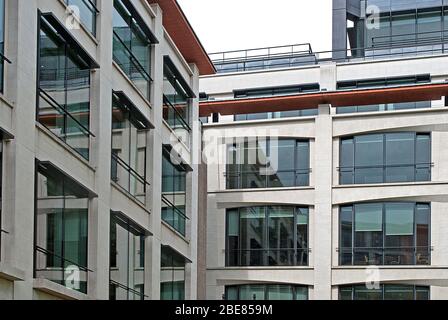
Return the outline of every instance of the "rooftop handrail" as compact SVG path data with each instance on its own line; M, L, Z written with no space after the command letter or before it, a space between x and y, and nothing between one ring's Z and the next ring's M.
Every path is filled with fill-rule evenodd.
M245 60L255 58L263 58L276 57L286 55L310 55L313 53L312 48L310 43L301 43L303 44L298 44L268 47L258 48L220 52L210 53L209 55L212 61L216 62L219 61L225 62L235 60ZM284 51L280 49L285 49Z

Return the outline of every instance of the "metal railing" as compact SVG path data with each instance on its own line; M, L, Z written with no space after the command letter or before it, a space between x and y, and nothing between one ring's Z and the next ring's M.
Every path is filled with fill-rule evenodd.
M399 247L349 247L337 248L337 252L339 252L339 264L342 265L431 265L431 251L433 251L433 247L429 246L401 246Z
M273 173L269 172L269 168L262 168L259 170L230 172L224 172L224 176L226 180L227 189L261 188L288 187L300 187L309 186L310 174L313 170L310 168L304 169L282 170L278 170ZM294 177L288 181L292 182L282 186L281 176L285 180L285 174L289 173L291 174L290 179L293 175ZM258 182L262 184L262 186L252 187L248 181ZM244 176L247 180L247 184L244 183ZM263 174L260 170L267 171Z
M123 160L118 156L112 152L111 179L120 186L127 192L139 201L144 204L144 199L146 194L147 186L150 186L149 182L147 182L145 177L140 174L132 168Z
M162 220L172 227L185 237L186 233L186 221L189 220L185 213L169 200L166 195L162 195Z
M310 248L273 248L269 249L229 249L225 251L226 257L226 267L247 266L308 266L309 262L309 255L311 252Z
M36 262L34 270L34 278L44 278L64 286L72 287L72 285L78 285L79 288L73 288L83 293L87 294L87 274L93 271L86 267L53 252L39 246L35 246L35 260ZM66 270L70 270L69 274L72 275L73 266L79 270L79 279L70 279L67 276ZM53 259L58 259L60 263L52 264L47 261L49 257ZM84 282L85 287L81 286Z
M448 53L448 31L447 36L422 38L413 40L400 41L400 40L383 43L378 43L378 38L376 44L369 47L360 47L345 49L322 51L313 52L310 45L309 50L284 52L280 54L273 54L268 51L272 48L265 48L215 53L209 55L216 68L219 73L239 72L277 68L286 68L303 66L308 65L317 65L327 62L345 62L384 59L398 57L443 54ZM256 54L251 55L246 53L261 51L262 53L264 49L268 53ZM421 35L426 33L418 33L415 35ZM283 46L284 49L292 46Z
M39 88L39 103L37 111L37 121L48 129L82 156L88 160L89 156L81 152L82 149L90 150L90 137L94 137L96 136L74 116L63 107L43 89ZM79 119L81 116L89 118L89 111L85 111L77 114Z
M118 64L123 71L140 91L144 95L146 99L150 100L150 85L153 80L148 72L144 67L139 60L134 54L127 46L117 33L114 30L113 35L114 44L113 57L114 61ZM119 53L120 54L126 57L120 57Z
M406 164L386 165L360 166L348 166L338 167L340 184L347 184L368 183L370 182L359 182L359 177L373 177L380 178L377 183L402 182L427 181L431 181L431 168L434 167L434 163L428 163L418 163ZM399 169L410 169L413 168L413 174L411 179L392 179L390 178L398 175L396 172L388 173L388 170ZM423 179L417 179L419 174L425 175ZM375 174L372 174L365 171L370 169ZM364 171L364 174L360 174L359 171Z

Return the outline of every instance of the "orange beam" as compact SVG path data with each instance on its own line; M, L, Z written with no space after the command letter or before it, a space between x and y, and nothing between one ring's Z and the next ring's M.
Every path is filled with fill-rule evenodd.
M433 84L408 86L389 88L367 89L347 91L324 92L305 94L245 99L206 101L200 103L200 117L208 116L213 113L219 113L222 115L231 115L270 112L275 112L317 108L321 104L330 104L334 107L349 106L368 105L405 102L412 102L434 100L439 100L444 96L448 95L448 83L446 84Z
M194 31L184 13L176 0L146 0L150 3L157 3L161 8L163 12L163 26L170 36L185 59L189 63L195 63L199 69L200 75L208 75L215 74L216 70L208 55Z

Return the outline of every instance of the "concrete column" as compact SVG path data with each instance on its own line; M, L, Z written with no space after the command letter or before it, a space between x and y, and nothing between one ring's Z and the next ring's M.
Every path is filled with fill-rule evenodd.
M316 139L314 175L315 177L315 199L314 222L314 246L313 250L315 275L314 276L314 299L321 300L329 300L332 296L331 286L332 244L332 216L332 148L332 119L330 113L331 105L319 105L319 114L316 120Z
M148 161L147 165L150 175L148 178L151 185L149 192L150 192L151 203L150 205L151 215L150 219L153 235L148 239L146 243L148 247L146 251L145 293L151 300L160 300L161 249L161 198L162 176L162 138L161 133L163 113L163 51L162 44L158 44L154 46L152 53L153 58L152 65L152 76L154 80L151 92L151 100L152 108L151 113L154 126L160 129L156 131L151 130L149 137L150 140L148 153L147 157ZM162 21L162 12L159 6L156 4L151 6L156 15L154 32L161 43L164 36Z
M201 134L199 120L199 99L197 98L192 100L191 109L191 116L190 123L192 123L192 129L191 158L193 171L188 175L191 176L187 180L187 207L189 207L187 214L190 220L188 237L190 241L190 260L194 262L188 265L187 264L186 287L186 300L193 300L197 299L197 258L198 254L197 250L198 232L198 185L199 181L198 174L199 162L201 158ZM189 66L193 72L190 82L190 86L194 92L199 92L199 71L196 65L192 64Z
M99 15L98 30L99 45L97 51L101 68L92 73L91 90L91 129L95 136L91 143L91 164L96 168L96 191L99 197L90 201L89 216L89 268L95 272L89 273L88 284L88 293L91 298L98 299L109 299L109 268L110 228L110 202L111 132L112 84L112 33L113 27L111 15L103 14ZM113 1L100 1L100 12L113 12Z
M15 140L5 144L5 169L4 186L4 198L3 223L9 234L3 236L4 257L8 264L25 272L25 281L14 282L13 299L33 299L33 290L34 224L34 193L35 159L34 160L36 91L31 89L27 94L23 94L23 89L36 87L36 51L28 48L37 48L37 7L35 1L6 1L6 11L6 54L12 59L12 64L6 66L7 97L14 105L12 124L15 135Z

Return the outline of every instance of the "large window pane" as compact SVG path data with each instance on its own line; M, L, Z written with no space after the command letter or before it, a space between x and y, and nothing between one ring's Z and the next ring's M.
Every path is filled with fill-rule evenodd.
M382 204L360 204L355 206L355 231L358 232L372 231L373 232L378 231L382 231Z
M242 252L242 264L247 266L256 265L264 265L264 256L263 248L265 247L264 242L265 235L264 231L265 227L265 208L244 208L240 210L241 246L246 250Z
M430 180L431 156L431 139L429 134L401 133L389 133L387 134L378 134L358 136L353 138L342 139L340 146L340 184L351 184L355 183L359 184L380 183L424 181ZM356 179L353 180L353 172Z
M162 246L161 257L161 296L161 300L185 300L185 269L186 265L185 258L181 256L172 249L168 247Z
M303 141L283 139L278 140L274 139L263 139L247 138L245 142L228 145L227 164L227 188L231 189L242 188L251 188L282 187L305 186L309 185L309 141Z
M149 100L150 94L151 72L150 68L151 54L151 41L142 30L144 27L139 25L135 16L127 9L122 0L114 0L113 25L113 56L114 60L145 97Z
M392 203L394 204L386 204L386 236L414 235L414 210L415 204Z
M145 249L144 242L144 233L139 227L135 226L124 216L120 214L112 213L111 222L110 257L110 281L111 287L110 297L114 300L144 300L144 275L145 271L144 264L144 253Z
M425 265L430 265L430 245L429 241L430 227L430 204L405 202L387 203L365 203L346 206L340 208L340 242L339 255L340 265ZM353 229L352 216L355 220L355 226Z
M148 126L139 120L142 116L135 110L130 109L115 93L112 96L113 103L112 108L112 156L111 179L141 202L145 203L145 196L148 183L146 180L146 142Z
M302 286L295 286L280 284L274 284L270 285L264 284L253 284L249 285L229 286L225 286L225 300L244 300L248 301L259 300L308 300L308 287Z
M65 0L66 4L72 6L76 7L79 11L79 18L83 24L87 29L89 31L94 35L96 35L96 17L97 15L96 0Z
M40 29L39 75L38 83L39 93L38 111L37 120L84 157L89 160L90 138L90 71L89 66L75 49L70 46L67 41L43 16L40 20L41 30Z
M186 213L186 169L181 165L176 165L171 162L171 156L169 151L164 147L162 161L162 219L181 234L185 236L186 232L186 222L187 218Z
M227 256L226 265L231 266L252 266L281 265L285 266L302 265L308 265L308 230L309 212L308 208L299 208L284 206L278 206L276 207L254 207L234 209L227 210L226 243L226 248Z
M87 293L87 244L88 226L87 222L88 216L88 194L72 181L50 168L51 169L39 169L36 194L37 199L36 236L36 264L35 269L36 277L44 278L78 291ZM66 277L66 272L71 273L70 269L79 274L79 278L73 281Z
M269 261L269 265L293 265L295 253L294 250L294 208L282 208L277 207L273 208L269 208L268 233L270 253L268 257Z
M339 299L342 300L429 300L430 287L408 285L386 284L380 284L378 288L368 288L364 285L344 286L339 287Z

